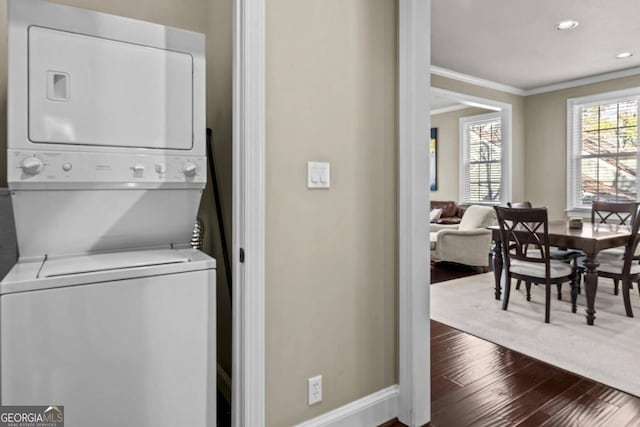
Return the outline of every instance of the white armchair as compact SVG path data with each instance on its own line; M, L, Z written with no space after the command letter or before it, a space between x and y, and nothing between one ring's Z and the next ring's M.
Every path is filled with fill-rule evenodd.
M472 205L465 212L459 224L455 225L445 225L431 224L430 245L431 261L445 261L458 263L476 267L488 268L488 257L491 246L491 231L487 227L497 224L495 211L492 207Z

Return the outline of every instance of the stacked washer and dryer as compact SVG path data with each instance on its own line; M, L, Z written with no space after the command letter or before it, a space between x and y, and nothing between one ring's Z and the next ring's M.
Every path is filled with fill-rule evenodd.
M5 405L64 405L66 427L107 426L212 426L216 424L215 379L215 260L188 246L206 178L205 131L205 40L202 34L35 0L8 0L9 61L8 96L8 184L11 192L20 258L0 284L0 404Z

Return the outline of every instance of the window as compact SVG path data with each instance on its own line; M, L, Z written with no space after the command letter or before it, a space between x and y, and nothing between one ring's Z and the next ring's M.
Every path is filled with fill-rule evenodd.
M590 210L593 200L618 201L634 201L638 199L637 177L638 155L638 112L640 96L640 90L611 93L590 97L572 99L568 100L568 172L567 176L568 200L568 210L573 211Z
M484 115L460 118L462 147L461 152L461 200L466 203L480 203L497 204L503 202L505 190L505 157L502 133L502 122L500 113L493 113Z

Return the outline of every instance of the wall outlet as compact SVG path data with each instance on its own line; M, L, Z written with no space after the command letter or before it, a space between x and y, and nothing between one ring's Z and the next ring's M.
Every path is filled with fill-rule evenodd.
M317 376L308 379L308 405L313 405L318 403L322 401L322 376Z

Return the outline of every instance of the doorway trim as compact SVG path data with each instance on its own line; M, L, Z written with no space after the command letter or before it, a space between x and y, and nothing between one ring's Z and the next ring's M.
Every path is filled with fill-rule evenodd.
M265 0L233 0L233 268L232 423L234 427L250 426L261 427L265 425L265 123ZM399 0L398 27L398 62L399 174L398 178L399 284L399 397L397 413L400 420L411 427L423 425L430 421L430 382L429 265L427 213L429 204L428 167L427 132L429 128L430 70L430 0ZM242 247L245 254L244 264L240 262L239 254Z
M431 420L430 386L430 331L429 308L430 261L428 236L429 188L428 140L430 124L430 50L431 0L399 0L398 31L399 60L398 64L399 166L399 221L398 225L399 241L399 385L400 389L398 415L399 420L410 427L422 426Z
M248 426L263 427L265 423L265 212L265 0L233 0L233 137L233 189L232 260L233 279L232 330L232 426L237 427ZM242 249L243 260L239 257Z

